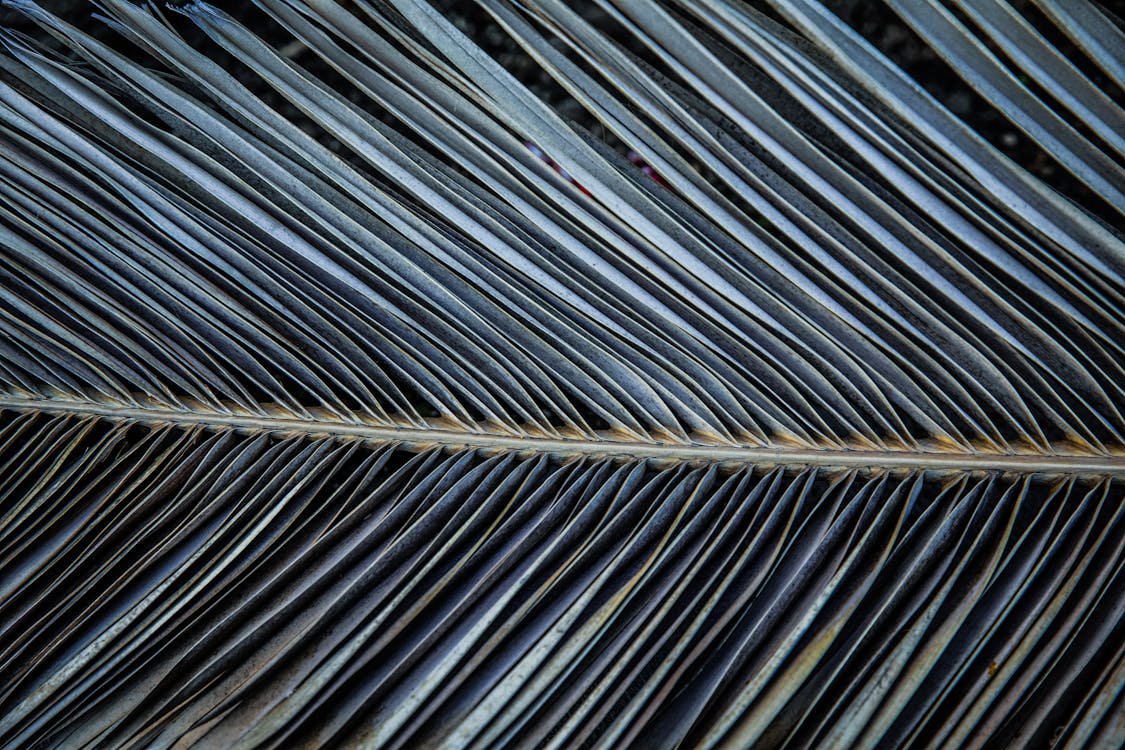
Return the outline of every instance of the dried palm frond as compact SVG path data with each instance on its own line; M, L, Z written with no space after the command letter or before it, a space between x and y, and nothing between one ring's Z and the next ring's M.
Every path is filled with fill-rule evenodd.
M1068 197L1001 153L835 15L817 2L777 0L768 13L733 0L475 1L472 13L508 51L490 55L457 14L420 0L258 0L237 18L203 2L160 6L98 0L98 22L73 24L30 2L4 3L35 24L0 33L0 746L9 747L624 747L1114 746L1125 738L1125 254L1121 26L1086 0L1015 9L1002 0L889 2L925 45L1076 186Z

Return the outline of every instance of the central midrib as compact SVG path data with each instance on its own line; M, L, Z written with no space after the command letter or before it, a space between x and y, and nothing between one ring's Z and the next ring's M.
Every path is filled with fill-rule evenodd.
M260 430L359 439L380 442L397 442L413 446L438 445L546 453L564 456L582 455L675 461L750 464L782 464L895 469L972 470L1081 475L1125 475L1125 455L1033 454L1007 454L994 452L808 449L783 446L719 445L700 443L648 443L607 438L603 440L512 435L486 431L472 432L438 428L360 424L265 415L234 414L155 407L122 406L73 400L0 397L0 408L133 421L147 424L170 423L186 426L223 427L240 430Z

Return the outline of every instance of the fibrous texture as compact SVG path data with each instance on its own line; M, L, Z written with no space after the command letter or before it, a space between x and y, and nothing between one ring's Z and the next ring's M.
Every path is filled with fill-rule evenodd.
M101 0L75 24L26 1L4 4L27 23L0 36L0 746L20 747L626 747L1113 746L1125 737L1125 304L1125 114L1120 105L1125 37L1117 21L1088 2L889 2L913 34L1065 178L1069 196L1004 156L824 6L779 0L765 12L732 0L428 4L425 0L256 0L253 9ZM469 17L494 41L462 31Z

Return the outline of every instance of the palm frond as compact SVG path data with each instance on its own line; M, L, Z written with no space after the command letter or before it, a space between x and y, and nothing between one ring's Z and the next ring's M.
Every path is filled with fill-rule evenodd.
M1125 275L1122 74L1115 22L1085 0L1018 10L1003 1L888 3L977 97L1047 153L1080 191L1081 204L1010 160L823 5L797 0L756 9L733 0L595 2L476 0L473 11L507 53L494 55L426 0L258 0L237 18L201 1L164 7L100 0L98 31L22 1L8 3L39 30L0 32L0 733L4 746L207 747L622 747L1110 746L1122 739L1125 686Z

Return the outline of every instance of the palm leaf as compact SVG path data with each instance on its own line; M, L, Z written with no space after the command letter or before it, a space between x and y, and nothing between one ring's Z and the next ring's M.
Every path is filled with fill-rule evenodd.
M733 1L572 3L478 0L468 17L418 1L258 0L243 22L201 2L164 8L100 0L97 24L73 25L27 1L6 3L37 28L0 35L0 745L15 747L503 746L604 747L1115 746L1125 735L1125 497L1125 311L1120 27L1086 0L1016 10L1004 2L890 3L926 44L992 109L1051 156L1076 187L1068 197L1010 160L822 5L790 0L766 12ZM457 28L465 18L488 19L483 35Z

